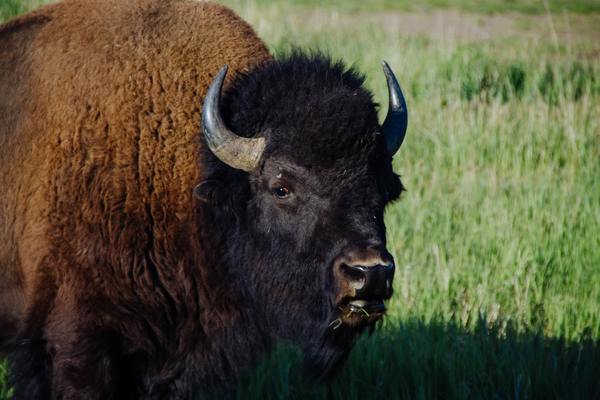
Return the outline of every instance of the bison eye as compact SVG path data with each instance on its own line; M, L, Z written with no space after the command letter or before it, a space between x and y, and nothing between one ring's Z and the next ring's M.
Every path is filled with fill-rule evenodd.
M278 186L280 187L275 188L274 193L275 196L281 199L284 199L288 197L290 193L289 189L288 188L283 186Z

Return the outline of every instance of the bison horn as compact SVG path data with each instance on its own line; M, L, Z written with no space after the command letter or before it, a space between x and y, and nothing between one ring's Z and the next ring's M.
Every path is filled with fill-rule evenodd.
M239 136L227 129L219 111L219 103L222 86L228 69L226 64L219 72L213 81L207 93L202 110L202 125L205 138L208 146L214 155L226 164L234 168L249 172L256 168L262 156L266 144L264 138L248 138Z
M387 63L383 61L382 66L387 82L389 97L389 106L387 115L382 126L382 132L386 141L386 146L389 154L394 155L402 144L406 133L408 121L408 112L403 94L399 84L393 72Z

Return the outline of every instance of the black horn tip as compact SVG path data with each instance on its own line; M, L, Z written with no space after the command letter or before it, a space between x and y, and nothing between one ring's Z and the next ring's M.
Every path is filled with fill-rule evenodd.
M389 82L390 80L395 81L395 76L389 65L387 61L383 60L381 64L382 64L382 68L387 81Z
M389 96L389 104L388 113L384 121L381 132L385 135L388 152L393 155L399 148L403 142L407 127L408 119L408 115L405 100L399 84L392 70L387 62L383 59L382 64L383 71L385 75L387 83Z
M246 171L250 171L256 168L260 160L265 147L265 139L261 137L255 138L251 138L241 137L228 129L220 114L219 107L219 102L222 88L228 69L228 65L224 65L215 76L206 94L202 108L202 128L207 145L214 155L226 164L236 169Z
M217 98L220 93L226 76L228 71L228 66L226 63L218 72L215 76L213 80L213 83L209 89L209 90L212 89L217 91Z
M386 75L391 72L391 70L387 61L386 60L382 60L381 65L382 63L382 68L384 69L384 73L386 73Z
M228 71L228 64L225 64L219 71L217 75L220 79L222 76L223 80Z

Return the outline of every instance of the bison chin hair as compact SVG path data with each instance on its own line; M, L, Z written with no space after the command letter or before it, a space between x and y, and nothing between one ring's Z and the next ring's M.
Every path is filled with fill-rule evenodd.
M266 320L270 321L271 327L275 333L275 338L298 346L303 351L303 366L304 372L308 378L318 381L325 381L333 377L342 366L358 337L366 331L372 332L374 328L374 323L357 326L350 326L343 324L339 324L339 312L335 304L335 297L331 277L325 277L325 269L317 268L323 272L319 280L324 283L324 287L317 286L314 291L306 293L306 288L310 286L308 282L301 282L302 291L290 291L287 296L278 299L273 297L272 293L276 292L272 287L273 281L269 280L266 288L258 285L262 290L258 290L263 296L258 295L258 299L263 299L266 306ZM290 289L296 287L295 283L286 282L286 287ZM279 274L275 270L270 277L275 277ZM284 279L279 284L283 285ZM267 297L268 292L272 296Z
M359 326L350 326L343 324L339 324L339 314L333 302L332 292L330 296L325 295L326 300L322 308L318 307L313 308L311 318L305 318L311 313L299 314L305 316L301 321L290 319L284 325L284 330L291 335L279 335L282 339L291 341L302 349L304 374L309 378L318 382L323 382L332 379L343 366L357 339L366 331L370 334L374 331L376 322Z
M303 368L307 376L318 381L325 381L331 379L343 365L347 358L357 338L366 330L372 332L375 325L368 325L360 327L351 327L344 325L339 326L334 330L331 325L326 328L325 334L319 338L306 342L303 351L304 355L303 364Z

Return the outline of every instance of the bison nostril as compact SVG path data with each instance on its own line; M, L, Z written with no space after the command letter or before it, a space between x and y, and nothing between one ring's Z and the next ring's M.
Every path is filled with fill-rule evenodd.
M353 266L345 264L341 264L341 270L345 278L349 281L351 285L354 289L358 290L364 287L366 280L366 276L362 268L358 266Z

